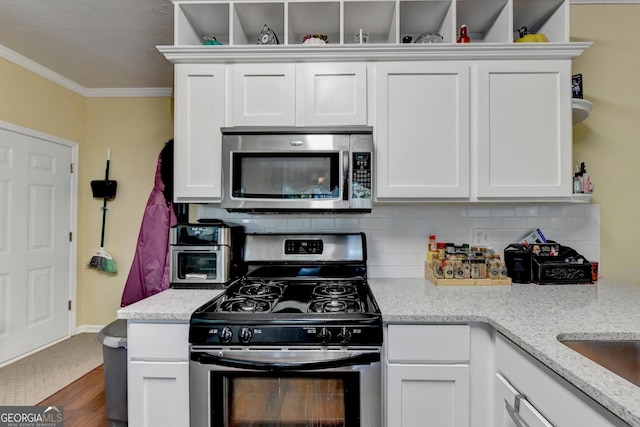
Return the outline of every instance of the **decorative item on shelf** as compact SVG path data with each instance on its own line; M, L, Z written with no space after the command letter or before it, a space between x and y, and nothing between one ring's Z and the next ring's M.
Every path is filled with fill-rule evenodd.
M572 98L583 99L583 85L582 74L576 74L572 76Z
M457 43L470 43L470 38L468 35L467 26L463 23L460 28L460 31L459 36L457 40Z
M279 41L274 31L265 24L263 28L258 37L257 45L258 44L279 44Z
M208 45L206 46L215 45L222 45L222 43L217 40L215 36L205 36L201 39L203 39L203 45Z
M321 34L309 34L305 36L304 35L303 41L302 43L306 45L315 44L326 44L328 43L328 39L327 35Z
M576 164L576 172L574 173L573 188L573 194L592 194L594 189L593 183L592 183L584 162L581 162L579 166Z
M414 43L434 44L443 42L443 37L441 34L434 32L428 32L420 34L416 39Z
M364 29L360 28L358 32L354 34L354 38L356 42L356 43L363 44L368 43L369 39L369 33Z
M517 29L519 34L519 38L514 41L516 42L549 42L548 38L542 33L529 33L527 26Z

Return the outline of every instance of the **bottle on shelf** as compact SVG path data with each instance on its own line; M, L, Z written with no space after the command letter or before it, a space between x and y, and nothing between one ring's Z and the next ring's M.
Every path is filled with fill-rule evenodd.
M460 34L457 40L457 43L470 43L470 37L468 36L467 27L465 24L462 24L460 28Z
M590 178L586 170L585 162L581 162L580 169L580 171L582 175L582 192L585 193L591 193L592 191Z
M429 238L427 251L427 262L429 266L433 266L433 262L437 257L437 244L436 235L429 235Z

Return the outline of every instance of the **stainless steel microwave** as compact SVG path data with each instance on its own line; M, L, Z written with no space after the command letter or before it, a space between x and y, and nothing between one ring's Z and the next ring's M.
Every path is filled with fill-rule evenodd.
M372 127L296 127L292 128L272 127L237 127L222 129L222 175L223 186L221 206L229 211L256 212L370 212L372 207L373 158L374 157Z

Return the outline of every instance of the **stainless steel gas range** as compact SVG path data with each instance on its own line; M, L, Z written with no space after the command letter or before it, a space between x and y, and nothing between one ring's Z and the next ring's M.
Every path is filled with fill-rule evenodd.
M244 257L249 273L229 286L223 294L202 306L192 315L190 327L191 359L190 364L191 426L258 426L381 427L381 367L382 321L379 309L366 280L366 239L363 233L336 234L250 234L245 237Z

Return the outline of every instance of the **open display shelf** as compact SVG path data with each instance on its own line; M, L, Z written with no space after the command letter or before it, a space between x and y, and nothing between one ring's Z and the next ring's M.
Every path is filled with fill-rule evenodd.
M414 41L421 33L434 32L442 35L444 43L455 43L460 25L465 24L468 28L472 43L511 43L518 37L517 29L525 26L531 31L544 33L550 42L569 43L569 0L367 0L269 1L202 1L174 0L175 11L174 46L202 46L203 37L214 37L225 46L244 46L257 44L258 37L265 24L274 31L281 45L301 45L306 34L327 34L328 45L352 45L357 43L355 36L361 29L369 34L369 44L402 44L403 37L410 36ZM221 46L207 46L212 49Z

